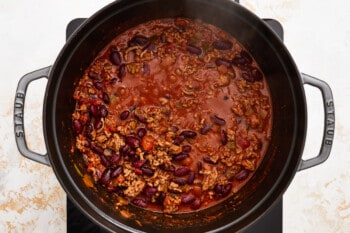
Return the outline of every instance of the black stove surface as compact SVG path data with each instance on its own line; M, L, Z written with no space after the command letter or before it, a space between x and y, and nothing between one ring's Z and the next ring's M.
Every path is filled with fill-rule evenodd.
M283 200L281 199L271 208L257 221L252 225L248 228L240 233L282 233L283 209ZM67 233L107 233L107 231L103 229L94 223L90 220L76 208L67 196ZM67 25L66 34L67 40L71 34L84 22L85 18L78 18L73 20ZM283 29L280 23L273 19L264 19L265 22L274 30L281 40L283 40Z

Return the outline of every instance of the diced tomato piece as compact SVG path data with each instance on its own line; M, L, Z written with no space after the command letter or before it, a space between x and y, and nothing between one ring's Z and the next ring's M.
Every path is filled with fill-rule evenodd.
M149 151L153 150L154 144L154 138L152 136L148 135L147 135L143 137L141 143L142 147L145 151Z

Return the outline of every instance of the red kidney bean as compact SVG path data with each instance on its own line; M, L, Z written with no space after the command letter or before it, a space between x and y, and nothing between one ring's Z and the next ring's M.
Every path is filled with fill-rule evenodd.
M222 65L228 68L232 67L231 66L231 61L227 60L229 59L222 58L218 58L215 60L215 64L218 66L221 66Z
M104 149L101 147L94 144L91 144L91 147L92 151L100 155L103 155L104 153Z
M214 189L214 191L215 193L220 195L222 193L223 185L215 184Z
M119 68L118 74L118 78L121 79L125 76L126 72L126 68L125 64L121 64Z
M254 82L254 80L252 76L251 77L251 72L249 71L245 72L242 72L242 78L247 81L250 82Z
M222 145L226 145L228 141L228 138L226 130L222 129L220 134L221 136L221 141Z
M137 105L135 104L133 105L129 108L129 111L132 112L137 108Z
M177 176L184 176L186 175L190 173L188 172L192 171L187 167L179 167L181 168L177 168L174 172L174 175Z
M184 136L186 138L193 138L197 136L197 133L195 131L189 130L185 130L181 132L180 135L180 136Z
M173 141L173 144L178 145L179 145L184 141L185 137L182 135L178 135L180 136L176 136Z
M250 145L250 141L245 138L239 138L241 139L237 139L237 144L243 149L245 149L249 147Z
M137 175L142 175L142 170L139 168L135 168L134 171Z
M146 162L146 160L137 160L133 162L133 167L137 168L141 168Z
M126 111L121 112L119 116L121 120L126 120L130 114L130 111L128 110L124 110Z
M181 199L181 203L184 204L190 204L194 202L196 198L195 197L194 195L190 194L186 194L182 196Z
M252 63L253 59L252 58L248 52L244 50L241 50L240 55L240 56L246 60L246 64L248 64Z
M251 76L253 77L254 81L258 81L262 80L263 76L263 75L259 69L255 68L254 67L251 71Z
M95 81L97 82L93 82L94 87L98 90L102 90L104 87L104 85L102 81Z
M109 160L108 160L106 156L102 155L100 155L100 160L102 165L106 167L109 167L111 164Z
M85 133L88 137L92 136L90 134L92 133L94 126L93 128L92 124L88 124L85 128Z
M139 128L137 131L137 136L141 138L143 138L147 133L147 132L146 128Z
M132 150L127 153L129 154L124 155L124 160L127 161L133 161L135 158L135 153L132 154L131 152L134 152ZM142 171L140 170L141 171L140 174L142 174Z
M199 173L203 168L203 165L201 161L199 161L197 163L197 167Z
M143 166L142 168L141 166L142 173L147 176L153 176L154 174L154 170L148 167Z
M217 164L217 162L212 161L210 157L211 156L204 156L203 159L204 162L211 164Z
M123 167L121 166L117 166L116 168L112 170L111 174L111 178L114 178L118 176L123 173Z
M148 38L144 36L140 35L136 35L128 42L128 46L130 47L138 45L139 46L144 46L148 44L150 42Z
M128 152L128 155L132 158L134 158L136 154L135 148L131 148Z
M130 147L135 148L140 146L140 139L139 139L136 137L132 135L128 135L130 136L126 136L125 139L125 143L129 145ZM130 155L130 150L129 153Z
M242 78L244 79L248 82L252 82L261 81L263 77L263 75L259 69L254 67L248 66L244 66L246 67L241 67L242 71Z
M93 80L97 80L100 79L99 74L93 71L89 71L88 73L88 77Z
M212 44L215 49L222 50L228 50L232 48L233 47L233 43L231 41L222 39L220 40L214 41Z
M83 129L83 126L81 122L79 121L81 120L74 119L73 122L73 128L75 133L78 134L82 133Z
M102 99L105 104L110 104L110 99L108 94L104 92L102 95Z
M134 113L134 118L140 122L146 124L147 122L147 118L144 116L140 114L137 114L135 111Z
M187 154L191 152L192 148L191 145L183 145L182 148L182 152Z
M221 197L223 197L227 196L230 192L232 188L232 184L230 183L226 183L228 184L222 185L217 184L214 186L214 190L215 194Z
M95 130L98 130L102 128L103 124L100 118L95 118L94 121L94 126Z
M250 57L249 53L244 50L242 50L239 55L235 56L232 60L232 64L237 65L247 65L251 64L253 60L251 56Z
M246 60L240 56L236 56L232 59L231 63L232 61L232 64L237 66L240 65L244 65L248 64Z
M100 116L99 111L99 109L98 105L91 104L89 109L91 114L95 117L99 117Z
M102 117L107 117L108 113L108 110L106 106L104 105L99 105L98 109L99 113L99 116Z
M228 196L226 195L230 194L232 188L232 184L230 183L228 183L224 185L222 191L222 196Z
M196 174L192 171L190 171L188 176L187 179L187 184L191 184L190 185L194 183L195 175Z
M127 143L126 145L122 146L119 150L120 154L123 156L127 155L129 151L131 148Z
M172 172L176 171L175 170L175 166L174 165L166 166L165 164L161 164L160 166L159 164L159 168L165 171Z
M106 168L102 174L101 178L100 180L102 184L107 185L108 185L109 182L111 178L111 170L110 168Z
M110 58L111 62L115 65L120 66L122 62L122 60L121 56L119 52L116 48L112 48L110 54Z
M147 208L148 204L146 200L140 198L136 198L131 201L134 205L135 205L139 207L146 208Z
M243 72L242 74L242 78L248 82L252 82L250 83L254 82L254 78L252 77L251 72Z
M174 177L173 176L172 181L179 185L185 185L187 183L187 179L186 179L182 177Z
M200 209L198 208L201 206L201 202L200 199L196 198L198 199L195 199L191 205L191 209L194 210Z
M181 153L173 156L173 160L177 161L181 161L189 157L189 155L185 153Z
M113 85L117 84L120 80L117 78L112 78L111 80L110 78L109 84Z
M222 185L216 184L214 187L214 192L218 195L223 197L228 195L231 191L232 187L232 184L230 183L226 183L228 184Z
M156 199L156 203L159 205L163 205L164 199L165 201L166 194L163 192L159 192L159 194Z
M150 75L150 67L148 63L143 63L142 69L144 74L148 75L149 73Z
M175 126L172 126L171 131L175 133L179 130L179 127Z
M212 125L208 124L204 124L202 128L201 127L200 132L203 136L204 135L208 132L209 132L210 128L211 130Z
M121 155L120 154L112 153L112 155L110 157L110 162L113 164L118 164L121 158Z
M154 187L148 186L147 186L143 189L143 193L147 196L149 197L157 193L158 189Z
M242 169L239 173L235 175L235 179L239 181L245 180L248 176L249 175L249 171L245 169Z
M148 51L154 51L156 47L154 43L151 42L147 44L144 48L145 49Z
M194 45L189 44L188 46L187 44L187 51L193 54L200 55L202 53L202 49Z
M213 113L210 117L210 118L212 121L214 123L218 125L222 126L226 124L226 121L222 118L221 118L214 114Z
M136 155L136 148L130 148L126 153L124 156L124 160L128 161L132 161L140 159L138 157L138 155Z

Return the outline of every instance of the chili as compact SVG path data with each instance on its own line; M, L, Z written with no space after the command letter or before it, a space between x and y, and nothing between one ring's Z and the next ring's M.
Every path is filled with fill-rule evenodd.
M256 170L266 152L269 143L272 124L270 93L263 72L250 54L235 38L218 28L200 21L182 18L155 20L141 24L120 34L103 49L92 63L84 72L76 87L74 95L76 106L72 116L72 126L76 136L76 146L84 160L87 172L83 177L88 187L99 186L116 195L116 204L131 204L154 211L162 211L166 213L175 213L199 210L216 204L236 192L246 183Z

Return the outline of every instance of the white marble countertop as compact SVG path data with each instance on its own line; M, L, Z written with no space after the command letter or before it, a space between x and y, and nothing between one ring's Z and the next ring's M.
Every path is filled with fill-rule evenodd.
M280 21L284 28L285 43L301 72L307 73L325 81L331 86L334 95L336 115L336 134L330 158L322 165L297 173L284 196L283 223L283 233L315 232L319 233L340 232L350 232L350 125L347 121L350 117L349 105L350 95L349 67L350 55L350 2L346 0L327 1L323 0L310 0L306 1L296 0L245 0L240 3L263 18L274 18ZM51 168L23 158L19 153L15 144L13 128L13 109L15 90L20 77L27 73L52 64L65 42L65 31L67 23L73 18L90 16L112 0L63 0L57 1L27 0L0 0L0 80L0 225L0 232L39 232L56 233L66 232L66 197ZM40 80L30 85L26 102L25 119L27 137L30 148L41 153L45 152L42 128L42 109L46 80ZM307 138L303 158L317 154L322 140L323 110L319 91L306 85L309 122Z

